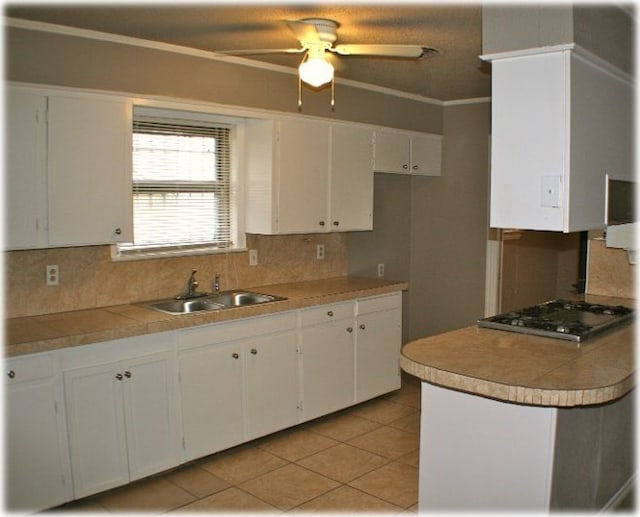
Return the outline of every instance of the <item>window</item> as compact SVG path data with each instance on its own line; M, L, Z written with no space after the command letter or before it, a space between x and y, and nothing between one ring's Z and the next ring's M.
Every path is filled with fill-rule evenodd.
M133 199L134 243L119 246L119 255L161 255L232 248L239 246L234 234L234 194L232 186L233 125L219 122L204 115L180 113L181 117L172 116L171 112L155 110L141 108L134 111L133 132Z

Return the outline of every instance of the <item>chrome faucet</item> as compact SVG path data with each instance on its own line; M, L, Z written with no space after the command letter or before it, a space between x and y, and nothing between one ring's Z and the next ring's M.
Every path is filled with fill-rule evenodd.
M214 281L214 286L213 284L215 294L219 294L220 290L220 276L219 274L215 274Z
M187 282L187 287L185 293L180 297L185 299L192 298L199 296L196 292L197 288L199 284L195 277L197 270L193 269L191 273Z

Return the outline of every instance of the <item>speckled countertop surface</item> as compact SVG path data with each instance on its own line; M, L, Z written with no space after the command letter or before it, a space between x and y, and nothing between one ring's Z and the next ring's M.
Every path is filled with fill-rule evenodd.
M261 315L400 291L409 288L406 283L356 277L339 277L326 279L261 286L245 288L286 298L286 300L217 311L194 313L183 315L171 315L134 305L120 305L100 308L7 319L5 323L5 336L4 355L9 357L159 332Z
M577 345L568 341L489 329L472 326L410 342L403 347L400 362L402 369L426 382L453 389L509 402L541 406L569 407L603 403L621 397L634 387L635 323L609 332ZM635 300L588 296L586 301L616 305L635 306Z

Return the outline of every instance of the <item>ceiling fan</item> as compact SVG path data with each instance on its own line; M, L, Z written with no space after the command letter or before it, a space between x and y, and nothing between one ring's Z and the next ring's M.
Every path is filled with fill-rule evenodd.
M287 20L286 23L300 43L300 48L276 49L254 49L231 51L218 51L223 54L250 55L277 53L284 53L305 54L299 68L299 80L317 88L334 81L334 68L328 59L329 53L341 56L366 56L409 59L416 59L436 55L442 52L434 47L419 45L397 44L333 44L337 39L337 30L339 25L336 21L320 18L308 18L300 20ZM332 88L332 107L334 102ZM299 94L299 106L301 101Z

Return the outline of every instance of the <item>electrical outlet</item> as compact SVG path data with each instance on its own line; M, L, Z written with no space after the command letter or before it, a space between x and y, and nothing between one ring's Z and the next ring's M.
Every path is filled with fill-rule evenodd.
M321 260L325 258L325 245L323 244L318 244L316 247L316 259Z
M256 249L250 249L249 252L249 264L250 266L254 266L258 265L258 250Z
M379 265L378 263L378 272L377 270L378 277L384 277L385 272L384 271L385 267L384 263L380 263Z
M55 286L59 285L59 265L46 265L46 286Z

